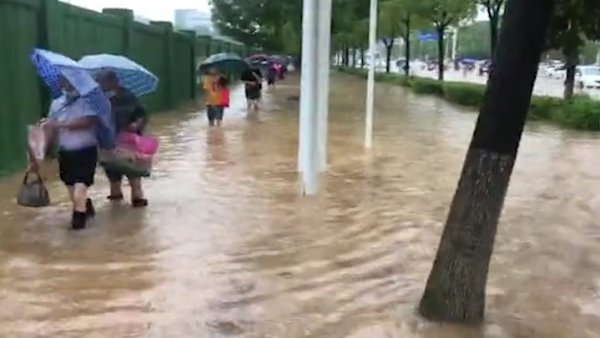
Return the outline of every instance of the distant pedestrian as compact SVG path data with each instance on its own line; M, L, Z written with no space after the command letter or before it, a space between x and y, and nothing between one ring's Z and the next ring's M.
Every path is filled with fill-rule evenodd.
M241 80L245 82L245 94L247 101L247 109L258 109L261 98L262 90L262 83L263 79L261 70L258 68L251 68L244 71L241 76Z
M269 66L267 73L267 82L269 87L273 87L278 76L278 72L277 65L275 64L273 64Z
M224 97L228 92L228 82L226 77L215 68L211 68L203 79L203 88L205 91L206 96L207 114L208 121L210 126L221 126L223 119L226 106L224 102Z

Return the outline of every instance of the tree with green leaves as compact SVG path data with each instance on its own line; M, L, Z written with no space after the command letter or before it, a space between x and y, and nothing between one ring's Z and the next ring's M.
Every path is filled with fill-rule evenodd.
M364 68L366 63L365 56L365 51L368 47L369 43L368 39L369 31L369 18L364 18L356 22L351 33L351 40L353 45L359 50L360 58L361 68Z
M402 27L399 17L401 13L394 0L388 0L380 4L378 14L377 35L384 45L386 50L386 73L389 73L391 68L391 58L392 52L396 39L400 36Z
M484 7L487 13L488 17L489 30L490 42L490 55L493 57L496 47L498 36L500 21L501 14L504 6L505 0L477 0L477 2L480 6Z
M405 45L405 55L407 64L405 70L408 75L408 63L410 59L410 40L411 24L415 16L415 6L416 0L385 0L380 6L378 22L378 35L386 47L386 72L390 73L390 67L392 51L396 38L401 37Z
M438 80L443 81L444 77L445 43L444 36L447 29L465 19L475 15L477 10L476 5L472 0L421 0L418 5L417 12L419 16L432 25L437 35L438 55Z
M368 23L369 9L369 2L357 0L333 0L332 29L332 40L335 46L342 49L343 66L347 66L351 64L356 66L356 51L363 51L368 43L368 25L364 27L365 19Z
M302 32L302 0L288 0L284 1L272 0L211 0L213 20L218 29L225 35L239 41L243 41L246 45L256 48L273 51L284 51L291 46L286 43L289 32ZM290 49L299 49L295 47Z
M547 37L546 46L547 49L556 49L561 51L564 57L566 66L566 75L563 96L567 100L572 98L574 93L575 77L575 73L576 67L579 63L579 55L587 40L600 40L600 6L595 2L588 0L557 0L556 8L552 17Z

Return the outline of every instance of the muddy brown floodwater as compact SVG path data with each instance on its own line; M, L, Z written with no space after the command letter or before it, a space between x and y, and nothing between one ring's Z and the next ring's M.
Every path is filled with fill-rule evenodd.
M600 155L600 141L597 136L559 130L547 125L528 125L499 231L490 274L487 325L480 331L426 324L413 314L433 259L476 115L431 98L413 96L396 87L377 86L374 149L370 153L363 151L364 80L335 74L332 79L330 130L330 168L323 181L323 194L314 198L299 198L296 169L298 118L298 101L285 99L298 93L297 79L292 78L267 92L263 113L246 115L241 89L236 92L223 129L208 129L203 112L155 115L151 130L162 139L162 149L154 177L145 182L151 205L147 210L132 210L126 205L110 205L105 201L106 184L101 175L93 193L100 213L89 229L78 233L67 231L69 207L58 181L49 180L54 206L38 210L18 209L13 202L20 176L0 182L0 337L91 338L95 337L144 338L240 337L255 338L472 338L585 338L600 337Z

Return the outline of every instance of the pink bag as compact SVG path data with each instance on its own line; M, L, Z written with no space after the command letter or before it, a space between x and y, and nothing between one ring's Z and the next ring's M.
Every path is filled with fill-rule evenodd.
M158 150L159 142L157 138L149 136L142 136L135 133L129 132L123 132L118 135L117 140L117 146L133 150L144 155L155 155Z
M121 132L117 137L115 149L110 151L102 152L100 161L103 166L116 172L120 172L128 176L146 177L150 176L155 154L158 152L159 142L157 138L149 136L142 136L132 132Z

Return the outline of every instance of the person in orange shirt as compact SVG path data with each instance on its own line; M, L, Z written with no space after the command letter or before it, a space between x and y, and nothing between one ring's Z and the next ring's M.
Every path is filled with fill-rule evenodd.
M207 114L209 125L212 126L216 125L219 126L222 124L225 106L223 104L223 94L227 87L227 80L217 69L213 68L208 70L207 75L204 76L203 81L203 87L206 96Z

